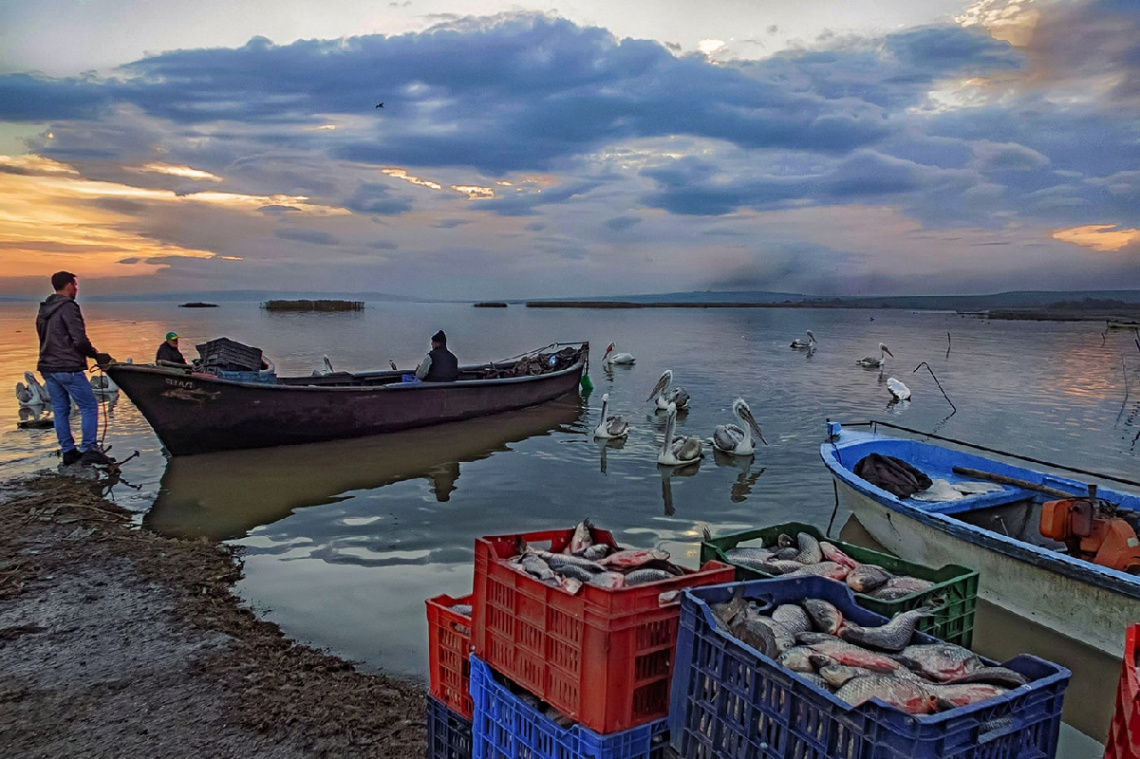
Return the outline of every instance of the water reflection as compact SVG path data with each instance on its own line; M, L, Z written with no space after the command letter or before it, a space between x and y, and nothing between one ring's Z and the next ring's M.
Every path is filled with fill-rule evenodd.
M657 468L661 478L661 489L665 516L675 516L675 511L672 488L672 478L677 477L691 477L697 474L699 470L700 460L690 464L679 466L667 466L658 464Z
M458 486L462 463L483 459L513 443L538 435L548 434L576 422L583 414L582 402L576 393L537 407L474 420L368 438L307 445L172 458L167 465L155 503L143 520L145 526L162 534L184 537L206 536L215 539L239 538L257 526L272 523L303 507L334 503L342 493L359 490L371 490L404 480L426 479L437 502L447 502Z
M735 503L743 503L752 492L752 488L765 470L763 466L753 473L751 469L755 459L754 455L746 456L735 456L713 448L713 455L714 461L718 467L737 469L739 473L731 487L730 500Z

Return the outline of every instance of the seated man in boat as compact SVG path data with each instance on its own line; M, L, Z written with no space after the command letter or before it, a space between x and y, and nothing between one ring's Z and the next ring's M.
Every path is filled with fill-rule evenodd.
M182 364L187 363L179 349L179 337L177 333L173 332L168 332L164 342L159 345L156 354L156 362L160 361L164 361Z
M446 334L441 329L431 337L431 350L423 361L417 368L415 373L416 377L425 382L450 382L458 379L458 362L456 356L446 348Z

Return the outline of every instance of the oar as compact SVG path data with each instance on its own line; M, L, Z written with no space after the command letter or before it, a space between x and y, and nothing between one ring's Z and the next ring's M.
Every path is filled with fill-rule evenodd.
M1065 499L1079 498L1081 496L1045 485L1008 476L955 465L952 469L953 473L994 482L1038 491L1058 498Z

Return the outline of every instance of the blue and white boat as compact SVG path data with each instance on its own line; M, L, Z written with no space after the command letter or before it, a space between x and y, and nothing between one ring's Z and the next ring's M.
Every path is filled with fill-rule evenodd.
M980 571L979 597L1118 658L1122 656L1127 626L1140 620L1140 577L1078 557L1072 543L1055 540L1041 534L1041 516L1045 502L1090 498L1090 482L1094 485L1091 504L1110 505L1108 516L1136 523L1140 506L1140 483L1084 472L1088 482L1007 462L1009 458L1046 463L972 446L995 456L978 455L951 447L884 433L879 428L906 429L872 421L865 429L846 429L836 422L828 422L828 438L819 451L835 482L839 506L848 508L876 541L903 559L933 567L955 562ZM853 473L861 459L874 453L905 461L932 479L935 487L901 498ZM1136 487L1134 494L1099 485L1104 480ZM1124 550L1138 548L1134 537ZM956 443L933 435L926 438Z

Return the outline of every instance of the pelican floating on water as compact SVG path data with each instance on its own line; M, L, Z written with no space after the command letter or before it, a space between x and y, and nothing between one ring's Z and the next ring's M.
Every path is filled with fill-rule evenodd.
M17 383L16 389L17 399L22 407L27 407L52 404L49 390L39 382L31 371L24 371L26 387L21 383Z
M886 380L887 388L895 400L900 401L905 401L911 399L911 391L906 385L896 378L891 377Z
M89 380L92 389L95 394L107 395L119 392L119 387L110 377L101 373L96 375L92 375Z
M732 405L733 412L741 424L733 424L719 425L715 428L712 439L714 448L723 452L739 456L745 456L752 455L755 451L752 435L753 431L761 442L767 445L760 428L752 414L748 405L742 398L736 398Z
M616 348L616 344L612 342L608 345L603 357L603 364L608 366L617 365L633 365L636 359L633 355L627 352L614 352Z
M326 376L334 373L330 358L326 355L322 355L322 366L312 371L311 376L317 377L320 376Z
M602 396L601 421L594 430L594 437L601 439L613 439L624 438L628 436L629 426L627 420L619 415L607 416L609 396L607 392Z
M879 345L880 353L879 357L868 356L856 361L858 365L868 368L879 368L885 366L887 354L893 358L893 353L888 349L886 345L880 342Z
M816 340L811 330L806 330L807 339L797 338L790 343L790 348L798 350L810 349L815 346Z
M670 387L674 375L670 369L665 369L646 401L655 400L658 410L667 410L670 404L674 405L677 409L687 408L690 396L681 386Z
M662 444L658 459L659 464L667 466L683 466L698 463L703 455L703 445L699 437L693 436L675 436L677 407L670 402L666 408L667 414Z

